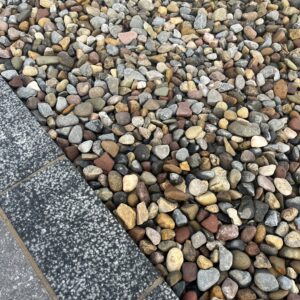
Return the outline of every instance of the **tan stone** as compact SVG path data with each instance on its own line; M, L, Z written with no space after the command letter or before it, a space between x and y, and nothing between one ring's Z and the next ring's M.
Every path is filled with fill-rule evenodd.
M123 203L121 203L116 210L116 214L120 219L124 225L126 229L130 230L131 229L135 227L136 223L136 214L134 210L130 207L127 205Z
M168 214L164 213L159 213L157 217L156 216L156 221L161 228L168 229L174 229L175 227L175 223L174 221Z

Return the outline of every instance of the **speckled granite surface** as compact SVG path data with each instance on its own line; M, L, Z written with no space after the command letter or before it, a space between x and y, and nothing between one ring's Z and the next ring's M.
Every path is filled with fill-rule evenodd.
M0 206L6 214L43 273L60 299L98 299L131 300L140 298L159 276L155 269L141 252L116 220L97 197L71 163L66 159L53 161L63 153L47 135L19 99L15 95L0 76ZM27 283L31 293L29 298L24 291L23 297L11 296L15 289L7 284L5 290L0 283L0 300L37 299L42 300L47 299L47 294L34 283L34 276L30 276ZM18 272L26 274L27 267L19 265L12 266L8 256L3 255L0 259L0 282L10 282ZM166 283L153 291L146 299L178 299ZM7 239L3 239L0 244L3 249L8 246ZM4 236L4 230L0 225L0 233ZM18 277L21 283L23 277ZM4 279L7 273L9 278ZM32 270L29 265L28 272Z
M1 268L0 277L0 299L5 300L46 300L50 299L46 291L40 283L35 274L32 268L14 239L11 235L4 223L0 219L0 270Z
M60 149L54 144L27 109L12 91L0 75L0 179L0 190L5 188L26 177L50 161L54 159L62 153Z
M174 293L167 284L165 282L161 284L150 293L145 299L148 300L174 300L178 299L175 295Z
M69 161L63 160L41 172L0 196L0 204L20 236L57 294L64 299L135 299L158 275L151 264L138 250L135 244L128 237L120 225L95 195Z

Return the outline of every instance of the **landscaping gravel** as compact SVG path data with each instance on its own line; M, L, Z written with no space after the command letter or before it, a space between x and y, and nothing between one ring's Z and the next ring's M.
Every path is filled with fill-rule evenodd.
M83 175L99 197L120 221L129 234L180 298L185 300L210 299L278 299L299 300L300 279L300 189L300 0L227 1L111 0L69 0L65 1L51 0L0 0L0 73Z

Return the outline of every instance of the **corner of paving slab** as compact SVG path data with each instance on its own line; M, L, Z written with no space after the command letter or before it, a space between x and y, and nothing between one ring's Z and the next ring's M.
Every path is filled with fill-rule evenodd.
M164 282L155 269L96 195L76 169L65 157L62 152L49 137L20 100L0 76L0 179L0 206L14 228L24 247L14 246L21 257L28 249L27 257L31 256L32 260L27 260L26 272L39 269L57 296L62 299L162 299L178 299L169 286ZM12 272L13 268L21 268L20 264L15 266L9 265L5 267L3 261L0 267ZM47 297L44 287L40 286L37 291ZM16 236L8 235L11 243L15 243ZM1 244L0 251L9 249ZM45 299L42 297L33 297L26 299ZM19 284L16 288L22 293L22 289ZM28 285L34 287L35 282ZM36 263L36 268L31 267Z

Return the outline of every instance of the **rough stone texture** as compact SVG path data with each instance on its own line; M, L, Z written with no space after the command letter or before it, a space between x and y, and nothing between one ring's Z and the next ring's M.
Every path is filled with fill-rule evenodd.
M165 282L161 284L150 293L145 299L146 300L174 300L179 299L169 287L166 282L165 284Z
M0 277L0 299L7 300L22 300L26 299L31 300L45 300L50 299L44 287L41 285L32 268L14 239L8 230L5 224L0 219L0 264L1 268Z
M158 275L150 263L138 250L135 244L129 238L118 223L112 216L70 163L66 160L62 160L12 189L4 193L0 198L0 204L6 213L58 296L64 299L124 299L124 295L132 299L136 298Z
M34 118L0 76L0 113L1 115L0 122L0 190L4 189L29 175L60 155L63 154L49 138Z

